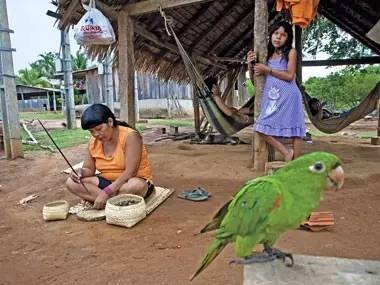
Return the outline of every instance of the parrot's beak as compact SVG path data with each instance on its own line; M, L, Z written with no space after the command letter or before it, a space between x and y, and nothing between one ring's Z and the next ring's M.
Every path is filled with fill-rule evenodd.
M329 172L327 180L328 180L328 188L336 190L336 191L342 187L344 182L344 172L342 167L340 166L338 166L331 171Z

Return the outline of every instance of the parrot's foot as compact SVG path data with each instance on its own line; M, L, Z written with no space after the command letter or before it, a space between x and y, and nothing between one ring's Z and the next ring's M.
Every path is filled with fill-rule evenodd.
M255 254L247 257L243 259L238 259L230 261L230 264L234 263L238 264L242 264L247 265L245 264L262 263L269 262L278 259L282 259L285 263L287 258L290 260L290 263L287 263L287 266L291 267L294 263L294 260L292 254L283 252L277 249L268 247L264 249L262 254Z

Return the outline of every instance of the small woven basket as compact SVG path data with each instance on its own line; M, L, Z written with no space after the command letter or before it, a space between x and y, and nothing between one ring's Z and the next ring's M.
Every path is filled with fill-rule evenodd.
M106 222L109 224L117 225L129 228L133 226L146 217L146 207L145 200L141 197L136 195L130 194L122 194L109 199L108 200L105 208ZM129 205L125 206L122 204L128 203L128 201L132 201L136 203Z
M66 219L69 211L69 204L67 201L63 200L58 200L60 201L56 201L45 204L42 211L44 221L48 221L57 220L62 220Z

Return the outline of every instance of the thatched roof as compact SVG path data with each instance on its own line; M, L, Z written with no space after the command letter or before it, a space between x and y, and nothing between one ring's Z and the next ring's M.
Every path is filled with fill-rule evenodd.
M199 69L205 74L217 74L234 67L239 63L223 60L227 58L243 59L248 49L252 48L254 13L254 0L228 0L212 1L208 0L201 3L178 7L165 10L166 15L171 16L173 20L174 29L187 52L196 58ZM174 39L166 33L163 18L156 12L135 17L135 49L136 69L143 72L155 73L163 79L188 80L181 60L175 49ZM380 55L380 45L366 37L366 33L376 24L380 16L380 4L378 0L321 0L318 12L323 15L364 44ZM58 7L57 12L62 16L58 24L61 28L70 24L76 24L85 11L80 4L80 0L55 0ZM110 18L117 36L117 16L120 10L127 4L142 1L124 0L96 0L97 7ZM106 48L97 46L86 49L93 57L104 56ZM269 21L282 16L274 11L274 0L268 0ZM117 51L117 43L111 47Z

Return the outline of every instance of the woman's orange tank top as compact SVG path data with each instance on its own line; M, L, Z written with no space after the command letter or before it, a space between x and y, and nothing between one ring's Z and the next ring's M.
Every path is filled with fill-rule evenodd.
M118 126L119 130L118 142L115 151L113 155L109 157L106 157L103 151L103 145L101 141L97 140L93 137L90 140L89 144L89 148L90 156L95 159L95 165L97 170L102 173L99 175L106 179L113 181L117 179L125 169L126 162L125 159L125 154L126 142L128 135L136 131L133 129L128 127ZM146 147L143 144L140 163L137 174L136 176L147 180L152 181L152 175L150 165L148 159Z

